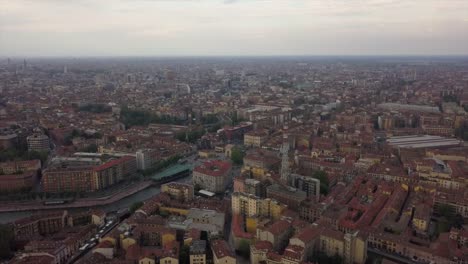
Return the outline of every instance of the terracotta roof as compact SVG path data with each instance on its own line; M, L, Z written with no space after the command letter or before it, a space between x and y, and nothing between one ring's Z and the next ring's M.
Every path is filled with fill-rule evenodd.
M124 157L110 161L94 168L95 171L99 171L104 170L117 165L127 162L133 159L135 159L135 157L129 156L124 156Z
M338 240L343 240L344 238L344 234L342 232L328 228L327 228L325 229L324 229L321 235L328 237L337 239Z
M211 242L211 246L213 253L218 259L226 257L230 257L235 258L235 255L228 244L225 240L216 240Z
M195 167L193 171L196 172L211 176L222 176L232 167L231 163L218 160L210 160L212 161L207 161L202 164L202 165Z
M245 134L245 135L254 136L268 136L268 130L264 129L257 129L255 130L250 131L246 133Z
M279 163L280 163L281 160L277 157L268 155L265 155L260 152L255 152L253 153L248 153L244 158L245 160L260 161L264 162L265 163L269 166Z
M272 260L277 262L282 260L282 256L274 252L268 252L267 254L267 258L268 260Z
M139 258L141 249L139 245L137 244L132 244L127 248L125 258L128 260L138 260Z
M306 221L299 218L295 218L294 220L293 218L292 225L295 230L301 230L309 225L309 222Z
M299 234L295 236L298 239L302 241L306 244L313 240L319 236L321 232L321 228L311 226L301 230Z
M277 221L268 227L267 230L273 234L274 235L278 235L282 233L287 231L291 226L291 225L288 221L284 220L280 220L278 221Z
M259 240L258 242L257 240L253 246L256 250L272 250L273 248L273 246L271 242L267 241L263 241Z
M300 260L301 259L304 252L304 248L300 246L294 245L289 245L285 250L283 254L284 257L293 259L298 260Z
M112 248L114 247L112 243L113 242L111 242L108 240L104 240L98 244L97 247L98 248Z
M143 225L138 225L133 231L133 233L137 235L140 234L152 233L167 234L173 234L174 236L176 235L176 231L174 229L162 226L157 225L153 226Z
M151 247L141 247L141 250L139 258L140 260L144 258L149 258L156 259L156 257L160 257L163 255L163 251L161 248Z
M200 229L192 228L186 232L185 233L185 238L192 238L190 239L196 240L200 239L201 233Z
M64 215L64 211L56 211L54 212L42 212L38 214L23 218L19 219L14 222L14 225L21 225L28 224L32 222L49 218L56 218L63 217Z
M234 214L232 218L231 229L232 227L232 234L237 238L246 238L248 239L253 238L254 235L249 233L245 232L243 228L243 222L241 218L238 214Z
M29 256L18 258L13 259L10 263L15 264L50 264L55 262L53 257L52 256L42 255L44 256L40 256L34 255L36 256Z

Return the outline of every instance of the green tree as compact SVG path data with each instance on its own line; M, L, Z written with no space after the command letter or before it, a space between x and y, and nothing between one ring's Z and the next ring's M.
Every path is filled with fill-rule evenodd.
M450 224L448 220L444 217L441 217L437 222L437 231L436 229L437 235L441 233L448 232L450 229Z
M328 194L329 188L329 181L326 172L319 170L313 173L312 177L320 180L320 193L324 195Z
M0 224L0 259L3 259L8 258L12 256L12 250L13 246L14 234L11 226L9 225Z
M125 106L121 108L120 121L125 124L126 127L139 126L145 126L151 123L172 124L181 125L185 123L185 120L179 119L175 117L164 115L159 116L148 111L140 109L130 109Z
M443 204L442 204L438 206L437 210L439 215L447 218L451 218L455 215L455 211L454 210L451 206Z
M331 257L327 255L323 252L319 251L315 251L311 259L312 262L321 263L340 264L344 263L342 257L336 254L335 255Z
M343 258L337 254L334 255L334 256L330 258L330 262L328 263L335 264L342 264L343 262Z
M223 123L217 123L213 125L209 128L208 127L208 132L213 133L217 132L217 131L223 127Z
M444 232L448 232L452 227L460 229L464 225L464 221L463 217L455 212L454 208L448 205L446 205L442 204L437 207L438 214L440 217L437 222L437 233L439 234Z
M190 247L187 245L183 245L180 250L179 253L179 258L180 264L189 264L190 262Z
M81 133L78 129L73 129L72 133L71 134L72 139L73 138L78 137L82 134Z
M29 151L25 153L24 152L22 156L21 155L21 159L26 160L40 159L43 164L47 159L48 155L48 152L42 151Z
M82 112L101 113L111 112L112 110L112 108L111 107L104 104L100 104L88 103L90 104L83 105L78 108L78 111Z
M237 147L233 147L231 153L231 158L232 162L236 165L241 165L243 164L243 160L244 156L245 155L243 151Z
M98 152L98 146L95 144L90 144L90 145L86 147L83 150L82 148L82 152L87 152L94 153Z
M317 136L320 137L323 135L323 130L320 128L318 128L317 132Z
M191 143L194 143L205 134L205 130L203 129L196 129L198 130L193 130L186 132L181 132L176 135L176 137L179 141Z
M237 113L238 112L233 112L230 117L232 121L232 124L231 125L235 126L239 124L241 122L245 121L244 119L239 117Z
M109 143L115 143L116 141L116 136L110 135L111 136L107 136L109 137L107 138Z
M468 140L468 122L463 122L460 127L455 130L455 135L466 141Z
M245 239L241 239L239 243L239 247L238 251L242 256L246 257L246 258L250 256L250 244L248 240Z
M202 124L213 124L218 122L219 120L216 114L207 114L209 115L202 116L201 119Z
M143 175L145 176L149 176L154 174L159 171L172 165L178 162L178 160L182 157L179 155L175 155L165 160L160 161L158 162L150 168L143 171L142 172Z
M133 213L137 210L142 206L143 206L144 203L141 201L133 203L130 207L130 212Z
M19 151L18 150L13 148L8 148L10 149L7 149L0 151L0 161L6 161L21 160L25 154L27 152Z
M457 96L455 95L444 95L443 97L443 101L446 102L454 102L458 103L458 101L459 101Z
M170 216L170 213L166 211L159 211L159 215L164 218L166 218Z
M16 160L17 159L19 159L20 153L17 149L12 148L8 148L0 151L0 162Z

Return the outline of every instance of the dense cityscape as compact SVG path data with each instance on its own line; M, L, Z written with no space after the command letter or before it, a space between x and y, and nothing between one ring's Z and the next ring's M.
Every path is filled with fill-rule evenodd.
M211 57L25 58L0 59L0 262L49 264L83 263L156 264L251 263L282 264L319 263L468 263L468 71L468 59L464 57Z

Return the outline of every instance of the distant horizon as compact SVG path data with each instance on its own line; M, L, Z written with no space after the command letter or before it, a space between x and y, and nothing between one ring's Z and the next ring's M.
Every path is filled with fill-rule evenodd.
M22 55L16 55L12 56L4 55L0 55L0 59L45 59L49 58L54 59L54 58L61 59L77 59L100 58L461 58L468 57L468 54L365 54L359 55L349 54L334 54L318 55L314 54L306 55L285 55L281 54L271 55L197 55L192 55L36 55L32 56Z
M305 56L385 56L431 56L468 54L468 1L464 0L302 0L85 0L62 1L52 0L0 0L0 52L2 56L19 57L79 57L150 56L178 57L183 56L199 57L224 56Z

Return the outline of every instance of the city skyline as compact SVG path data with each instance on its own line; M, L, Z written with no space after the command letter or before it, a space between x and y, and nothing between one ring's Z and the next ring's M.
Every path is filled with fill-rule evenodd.
M102 57L0 59L0 261L16 264L96 264L129 264L142 263L165 264L293 264L316 263L344 264L353 263L445 263L456 264L468 262L468 96L468 57L230 57L206 58Z
M0 0L0 264L323 264L468 263L468 44L468 0Z
M3 1L0 13L0 56L6 57L65 56L262 56L341 55L345 56L374 55L468 55L468 35L462 33L468 30L468 2L455 0L441 2L437 1L399 1L395 0L331 1L281 1L249 0L227 1L220 0L198 1L183 0L179 1L151 0L88 1L84 0L63 2L54 0L34 1Z

